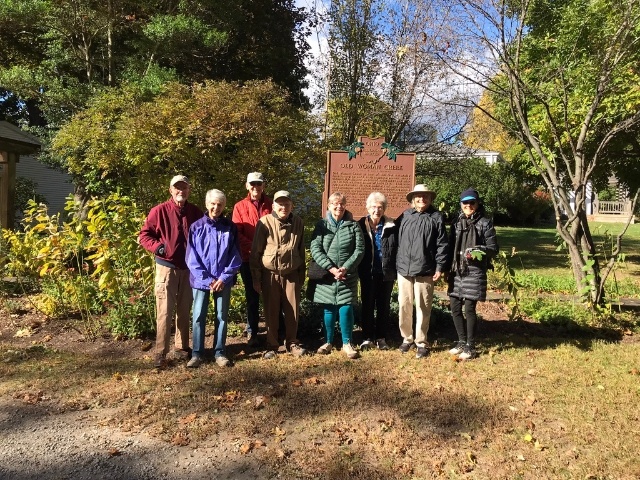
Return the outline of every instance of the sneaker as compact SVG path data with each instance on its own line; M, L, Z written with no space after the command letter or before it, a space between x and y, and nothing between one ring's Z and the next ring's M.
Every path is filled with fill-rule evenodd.
M382 338L376 340L377 348L380 350L389 350L389 347L386 342L384 338Z
M221 355L217 357L216 357L215 361L218 366L221 367L227 367L231 366L231 362L230 361L226 356L222 355Z
M342 352L343 350L349 359L356 359L360 356L358 351L353 347L351 343L345 343L342 348Z
M323 344L319 349L318 347L317 353L319 354L323 354L325 355L331 353L333 347L332 344L328 343Z
M463 341L458 341L454 346L454 347L449 350L449 354L454 355L458 355L462 353L467 342Z
M467 344L464 348L463 352L458 355L459 360L467 360L472 359L477 357L477 353L474 347Z
M263 358L267 360L275 359L277 354L276 353L276 352L272 350L268 350L270 351L266 351L263 355Z
M307 350L300 345L298 344L292 344L289 349L289 351L292 355L296 357L300 357L307 354Z
M174 349L171 354L172 358L178 361L183 361L188 359L190 354L190 349Z
M416 358L419 359L423 358L429 355L429 349L425 346L417 346Z
M362 350L366 350L370 349L374 347L374 343L370 340L366 339L360 346L361 351Z
M259 340L257 334L248 334L247 346L253 348L258 347L259 343Z
M408 353L411 349L413 345L413 342L409 342L403 341L404 342L400 345L399 349L404 355L404 353Z
M163 369L167 368L168 364L167 360L165 356L166 355L159 354L155 356L154 361L154 368L159 369Z
M187 364L187 368L198 368L203 362L201 358L197 356L193 356L189 361Z

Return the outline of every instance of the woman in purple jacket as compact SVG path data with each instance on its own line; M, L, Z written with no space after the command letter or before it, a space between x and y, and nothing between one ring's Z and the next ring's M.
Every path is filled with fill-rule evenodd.
M232 221L222 216L226 203L226 197L222 191L215 189L207 191L205 202L206 214L190 226L186 258L190 274L190 283L193 293L193 342L192 357L186 367L196 368L201 365L204 352L204 337L210 294L214 296L216 307L214 351L216 364L222 367L230 366L230 362L225 353L225 347L227 331L227 321L231 290L242 262L239 247L237 228Z

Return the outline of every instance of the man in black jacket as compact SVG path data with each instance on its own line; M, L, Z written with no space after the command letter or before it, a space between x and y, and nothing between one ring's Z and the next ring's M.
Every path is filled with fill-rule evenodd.
M401 214L395 222L398 228L398 247L396 263L398 275L399 309L399 326L403 341L400 347L401 353L408 353L415 343L417 349L416 358L422 358L428 355L427 336L429 326L433 295L434 283L440 278L446 267L448 250L446 230L442 214L431 205L437 193L422 184L418 184L406 197L412 206ZM412 328L414 298L416 303L416 323L415 336Z

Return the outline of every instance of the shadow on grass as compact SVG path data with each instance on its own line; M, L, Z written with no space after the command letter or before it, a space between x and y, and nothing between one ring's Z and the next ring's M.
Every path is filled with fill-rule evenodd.
M204 415L220 410L213 418L235 417L224 430L238 438L272 438L271 432L278 427L286 428L289 435L295 435L295 425L301 425L300 442L288 466L309 462L307 455L312 454L313 440L320 438L329 449L336 447L336 454L323 456L321 472L331 472L330 478L373 479L406 478L389 466L378 464L374 468L361 463L369 448L366 438L357 433L353 443L344 444L351 453L343 456L334 441L336 434L331 425L347 426L350 432L364 428L372 432L379 431L381 421L385 421L415 448L454 439L462 432L472 435L485 428L508 422L502 408L479 396L463 395L456 391L434 389L427 376L428 364L395 351L374 353L358 361L348 361L340 351L327 356L298 359L282 355L275 361L257 360L241 361L232 369L222 369L208 363L195 372L179 366L157 374L141 369L139 360L107 361L97 357L83 358L82 370L93 379L92 389L110 390L110 404L120 398L116 405L127 420L146 413L133 406L149 395L157 397L151 410L163 407L167 413L157 417L152 423L159 424L168 419L173 425L181 417L193 412ZM86 467L99 477L109 469L89 453L79 452L71 462L63 455L51 466L37 459L44 470L39 478L65 478L73 471L77 473ZM23 405L9 412L0 412L0 418L13 415L10 423L0 422L0 432L3 436L15 430L28 431L53 412L48 409L45 402L33 407ZM45 350L27 360L32 366L47 360L50 375L61 378L77 375L73 357L51 357ZM120 466L109 474L109 478L158 478L155 468L141 469L139 459L135 465L127 454L110 461ZM134 387L123 387L129 380L114 381L114 371L142 377L141 384L151 385L151 390L143 394ZM216 478L246 478L238 465L220 465ZM253 410L245 403L262 394L269 399L264 409ZM221 404L219 398L235 390L242 395L233 405ZM21 367L20 379L29 385L34 370ZM4 478L18 478L16 471L4 470ZM284 473L280 478L317 478ZM83 379L75 377L75 390L82 387ZM101 376L97 380L90 372ZM57 395L66 394L62 388ZM197 478L186 475L180 478Z
M488 347L548 349L555 348L560 345L572 345L584 351L591 350L595 342L605 342L616 343L621 341L623 337L622 331L613 328L599 327L588 327L569 320L564 320L563 325L547 325L525 321L492 320L494 321L482 321L479 334L480 342Z

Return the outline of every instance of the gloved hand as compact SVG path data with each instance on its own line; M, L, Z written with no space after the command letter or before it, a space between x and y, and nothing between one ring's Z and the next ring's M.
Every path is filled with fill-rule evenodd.
M155 254L155 255L163 257L164 256L166 252L164 244L162 244L156 249Z

